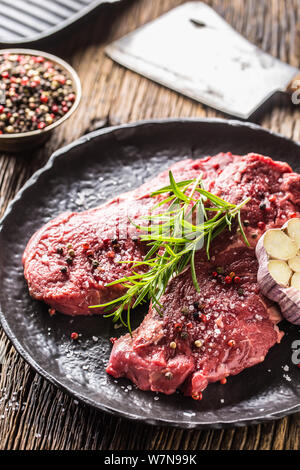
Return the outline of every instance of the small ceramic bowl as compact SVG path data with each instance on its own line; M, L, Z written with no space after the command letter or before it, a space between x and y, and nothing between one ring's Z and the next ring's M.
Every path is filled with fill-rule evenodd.
M8 152L18 152L30 149L38 146L45 142L50 136L54 129L59 126L73 114L77 108L81 99L81 85L79 77L73 68L63 60L54 55L35 50L27 49L4 49L0 51L0 55L5 53L20 54L24 55L41 56L60 66L65 71L67 76L69 76L73 83L74 91L76 97L72 106L66 114L53 123L41 130L27 131L29 132L10 134L4 134L0 135L0 150Z

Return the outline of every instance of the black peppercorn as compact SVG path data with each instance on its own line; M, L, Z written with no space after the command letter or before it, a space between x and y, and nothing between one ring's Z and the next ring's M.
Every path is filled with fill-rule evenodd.
M182 339L187 340L189 338L189 334L186 332L182 332L180 336L181 336Z

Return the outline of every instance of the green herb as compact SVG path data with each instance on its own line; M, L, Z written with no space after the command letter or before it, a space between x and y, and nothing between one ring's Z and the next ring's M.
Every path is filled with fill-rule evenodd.
M211 243L225 229L231 230L234 219L237 219L238 226L246 244L249 245L243 229L240 214L241 208L249 202L250 198L245 199L240 205L232 204L205 190L202 183L201 175L195 180L189 180L176 183L171 170L169 174L170 184L151 194L159 200L152 210L150 215L145 217L146 225L135 225L143 233L140 237L141 241L148 242L149 251L142 261L130 261L133 273L106 285L110 286L120 284L127 289L126 293L120 297L102 305L94 305L89 308L106 308L108 312L105 317L113 317L114 322L120 321L131 331L130 318L131 310L146 301L151 300L153 306L159 314L163 314L160 299L165 290L170 279L182 272L186 267L190 267L192 279L196 290L200 290L196 276L195 261L195 253L204 246L209 260ZM159 213L160 207L166 207L163 211ZM200 219L200 223L195 222L196 218Z

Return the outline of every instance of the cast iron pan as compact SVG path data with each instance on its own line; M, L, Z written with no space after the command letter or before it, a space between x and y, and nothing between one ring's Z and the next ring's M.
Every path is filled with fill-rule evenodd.
M188 157L196 158L225 151L243 154L253 151L272 156L276 160L287 161L296 171L300 171L300 145L276 134L271 133L255 125L236 121L212 120L184 120L152 121L126 125L93 132L55 153L45 167L31 178L10 205L0 224L0 295L1 321L5 331L18 351L30 365L47 379L67 391L80 400L97 408L120 416L153 424L178 426L183 428L220 427L234 425L243 425L278 418L300 410L300 371L292 362L292 344L299 336L299 328L283 322L282 327L286 333L282 343L272 348L264 362L230 378L225 386L218 383L209 385L201 402L197 402L178 393L171 396L139 391L124 379L116 381L104 372L111 348L110 337L120 335L124 331L113 329L110 320L97 317L71 318L63 315L49 316L47 306L30 298L23 276L21 257L28 239L38 228L65 210L79 211L96 206L112 196L137 186L175 161ZM79 342L71 342L70 334L73 330L82 334ZM136 323L140 322L143 312L136 313Z
M0 44L18 45L36 41L52 35L70 25L89 13L101 4L106 4L116 2L121 0L21 0L0 0Z

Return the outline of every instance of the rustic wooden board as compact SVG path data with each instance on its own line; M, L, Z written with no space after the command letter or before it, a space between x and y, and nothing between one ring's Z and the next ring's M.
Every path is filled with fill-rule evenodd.
M93 410L76 402L40 377L20 358L2 332L0 336L0 362L2 362L0 382L0 449L99 449L112 450L145 449L149 450L178 449L300 449L300 414L276 421L252 427L213 431L185 431L169 428L157 428L129 422ZM103 51L106 44L183 2L182 0L124 0L122 6L110 6L97 16L83 23L80 32L75 27L68 36L43 44L44 49L59 55L70 62L78 71L83 83L83 102L76 115L55 133L44 148L24 155L0 155L0 202L2 215L8 203L32 173L45 163L53 151L85 133L102 125L122 123L148 118L179 117L224 116L216 112L153 83L115 64L105 56ZM249 39L265 50L295 66L300 67L300 28L296 28L300 21L300 0L208 0L208 4L215 8L226 20ZM294 108L283 97L270 111L258 120L261 125L300 141L300 108Z

